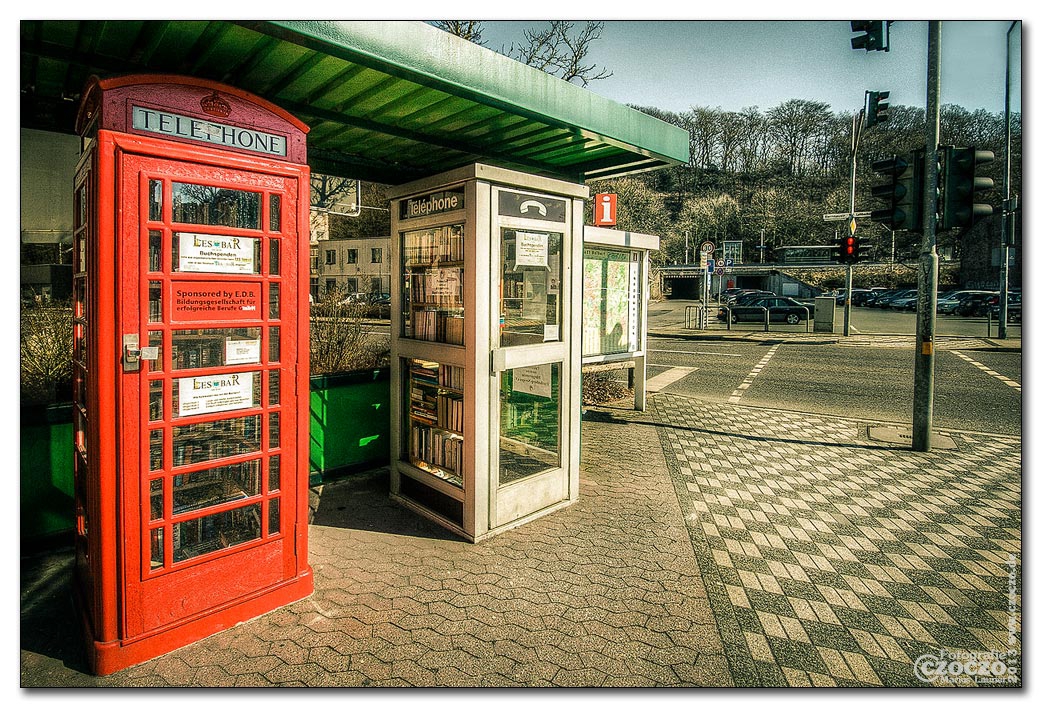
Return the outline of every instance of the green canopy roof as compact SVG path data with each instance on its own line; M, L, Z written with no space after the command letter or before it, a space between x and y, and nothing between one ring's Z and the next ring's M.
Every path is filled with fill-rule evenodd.
M420 22L332 21L42 21L21 21L21 114L23 127L71 133L83 85L92 74L104 77L136 73L168 73L195 76L233 85L279 105L309 125L309 164L319 172L397 185L478 161L579 182L654 169L688 161L688 136L686 131Z

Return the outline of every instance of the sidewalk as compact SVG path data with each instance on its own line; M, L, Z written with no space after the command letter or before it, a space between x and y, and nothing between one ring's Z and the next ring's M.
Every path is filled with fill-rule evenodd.
M870 423L701 402L660 392L643 414L618 406L592 407L583 418L580 500L570 507L477 545L464 543L388 501L386 468L315 489L309 542L317 589L311 597L139 666L102 678L86 675L67 588L72 558L67 550L22 558L21 686L93 686L787 686L791 685L922 686L911 666L921 654L943 650L1007 651L1007 558L1020 556L1020 439L951 432L951 448L923 454L877 439ZM1016 619L1019 623L1019 565L1014 573Z

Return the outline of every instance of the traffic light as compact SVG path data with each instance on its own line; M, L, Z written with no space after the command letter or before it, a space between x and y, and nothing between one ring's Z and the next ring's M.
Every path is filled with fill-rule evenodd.
M870 127L879 123L886 122L889 118L888 113L889 105L887 101L889 95L889 91L868 91L868 96L866 116L866 127Z
M979 192L994 188L994 181L990 178L977 176L977 167L995 160L993 151L947 146L942 146L940 150L942 157L941 180L941 194L939 212L938 229L945 230L955 227L970 227L981 218L993 214L993 209L991 205L976 202Z
M917 150L907 157L895 155L889 159L873 162L872 167L873 171L884 176L885 182L872 188L872 195L883 199L886 205L883 209L871 211L871 219L887 226L893 231L922 232L923 170L925 156L923 150Z
M843 263L843 251L844 239L835 239L830 248L830 260L837 263Z
M856 236L850 235L840 239L840 253L839 262L851 264L857 263L859 259L859 240Z
M851 45L853 49L864 49L868 51L889 51L889 21L850 21L851 31L857 33L865 33L851 38Z

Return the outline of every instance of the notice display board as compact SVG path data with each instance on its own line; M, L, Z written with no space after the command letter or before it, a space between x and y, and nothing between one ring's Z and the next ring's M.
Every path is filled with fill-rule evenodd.
M628 251L586 246L583 255L583 325L582 356L623 353L636 351L640 345L641 261L639 253Z

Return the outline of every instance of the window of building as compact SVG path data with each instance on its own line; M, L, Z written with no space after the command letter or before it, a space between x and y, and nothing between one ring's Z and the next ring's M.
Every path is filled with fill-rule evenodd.
M336 279L327 279L325 288L327 293L334 291L337 287L337 283Z
M382 263L382 256L383 248L371 248L371 263Z
M358 282L357 278L351 277L353 278L347 278L346 282L347 292L350 293L354 293L358 292Z
M347 249L347 264L353 264L357 263L358 252L357 249Z
M336 250L325 250L325 265L336 265Z

